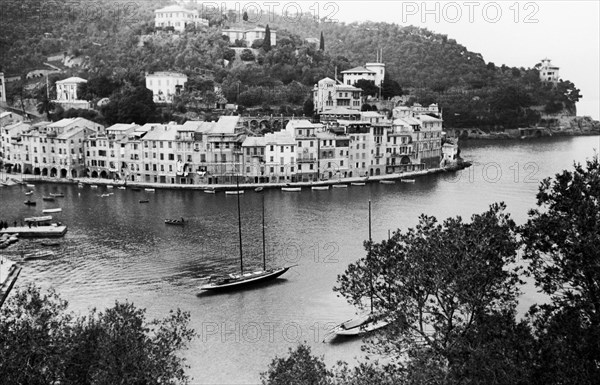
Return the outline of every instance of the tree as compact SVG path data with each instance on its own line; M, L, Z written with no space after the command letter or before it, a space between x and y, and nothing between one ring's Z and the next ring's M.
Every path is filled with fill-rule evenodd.
M177 310L162 320L146 321L145 311L129 303L119 303L100 314L93 309L88 316L77 316L66 311L68 304L53 291L43 295L38 287L31 285L12 296L0 311L0 373L3 383L10 384L28 383L33 384L59 383L64 384L112 384L117 383L186 384L189 380L184 372L186 362L177 355L195 337L195 332L188 328L189 314Z
M379 89L372 80L361 79L354 83L354 87L356 87L362 89L364 97L365 96L377 96L379 93Z
M144 86L135 87L129 86L124 88L117 94L112 96L110 102L100 108L101 111L108 124L123 123L130 123L143 124L154 121L157 117L156 112L156 106L153 100L152 92Z
M404 93L400 85L397 81L391 79L388 73L385 73L382 85L382 97L387 99L391 98L395 96L400 96Z
M335 290L340 292L351 304L360 308L365 308L364 298L372 296L375 316L390 319L391 325L371 346L374 350L400 357L408 351L414 353L422 352L424 345L430 355L441 360L445 372L452 370L461 363L453 353L464 338L474 332L475 328L483 322L486 316L515 309L518 290L517 285L520 281L515 267L517 244L514 223L508 214L504 213L505 205L501 203L490 206L488 211L471 217L471 223L464 223L460 217L449 218L439 225L435 217L422 215L417 226L403 233L398 229L390 239L379 243L365 242L367 255L349 266L343 275L339 276Z
M325 49L325 44L323 32L321 31L320 37L319 50L324 51Z
M244 49L240 55L240 59L243 61L254 61L255 59L255 57L253 53L250 49Z
M313 116L314 112L314 103L312 97L308 97L310 98L306 99L303 105L303 113L304 115L309 117Z
M248 15L246 11L243 12L243 18L242 16L243 21L248 21Z
M540 340L542 356L539 375L550 383L594 384L600 376L600 287L600 165L598 153L584 166L575 163L573 171L566 170L554 177L545 179L540 185L537 197L537 204L541 209L530 210L528 222L520 229L525 247L524 257L530 262L529 269L538 288L550 297L550 302L532 309L531 314L537 335Z
M325 385L329 383L329 378L331 374L327 369L322 357L316 357L311 354L311 350L309 346L301 344L295 350L289 349L287 358L274 358L266 372L261 373L261 380L263 385L302 385L306 384L321 385Z
M271 35L269 26L267 23L265 30L265 36L263 42L262 47L265 52L267 52L271 50Z

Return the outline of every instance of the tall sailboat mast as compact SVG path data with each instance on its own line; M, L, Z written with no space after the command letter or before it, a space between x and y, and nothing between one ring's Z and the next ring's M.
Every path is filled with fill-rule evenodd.
M243 275L243 261L242 240L241 215L240 209L239 178L239 173L236 178L237 198L238 223L239 237L240 262L241 275L242 273Z
M371 314L373 311L373 278L371 258L372 258L371 251L371 243L372 239L371 230L371 200L369 200L369 241L368 260L368 264L371 265L369 269L370 279L370 308Z
M265 218L264 199L264 195L262 194L262 235L263 257L263 270L267 271L266 270L266 261L265 240Z

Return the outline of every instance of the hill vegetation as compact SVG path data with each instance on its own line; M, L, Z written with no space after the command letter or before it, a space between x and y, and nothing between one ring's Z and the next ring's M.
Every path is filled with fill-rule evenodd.
M84 96L94 103L103 98L124 94L124 88L144 87L144 75L149 72L172 70L185 73L191 79L183 95L170 107L159 107L154 118L160 120L184 119L191 113L197 115L216 102L236 103L246 108L258 108L271 113L308 113L303 108L314 84L323 77L375 60L377 50L382 49L387 75L383 96L388 98L403 93L411 96L408 103L439 103L444 112L445 125L449 127L510 128L537 124L542 113L575 112L575 104L581 96L573 83L563 80L556 87L540 82L537 68L497 66L448 37L422 28L384 23L329 23L306 18L292 23L276 15L268 20L270 30L276 31L276 44L254 41L252 50L241 52L245 42L230 42L219 33L221 28L231 27L254 28L256 24L239 19L231 12L220 15L209 14L210 27L189 27L181 34L155 30L152 11L169 3L161 0L146 0L142 5L101 0L86 6L59 0L49 3L27 0L8 3L4 12L5 27L0 31L0 66L6 74L24 76L30 69L43 68L48 56L60 54L84 58L82 65L50 78L51 91L54 81L68 75L77 75L90 80ZM38 88L17 82L9 86L11 102L19 97L42 98ZM117 118L105 109L95 118L108 123ZM320 44L308 43L306 38L317 40ZM104 87L106 80L113 86Z

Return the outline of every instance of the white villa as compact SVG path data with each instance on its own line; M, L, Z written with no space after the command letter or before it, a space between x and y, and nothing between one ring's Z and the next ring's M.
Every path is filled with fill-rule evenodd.
M338 107L344 107L351 110L361 111L361 102L362 90L351 85L341 84L330 78L323 78L313 87L313 97L314 109L317 114L321 114L322 112L336 109Z
M236 40L242 40L246 41L247 46L250 47L255 40L261 39L265 39L266 28L260 27L256 27L256 28L245 30L233 28L225 29L222 30L222 34L228 37L230 42L232 43ZM270 34L271 46L276 46L276 31L270 28Z
M181 32L185 30L186 25L193 24L196 26L208 26L209 24L208 20L201 18L199 14L198 10L187 9L179 5L172 5L155 10L155 27L159 28L170 27L174 27L174 30Z
M540 79L544 82L548 82L557 83L559 80L559 67L553 66L551 64L551 59L545 58L541 60L542 65L539 70L540 74Z
M373 81L376 86L380 87L383 82L385 74L385 63L366 63L364 67L357 67L347 70L341 72L343 76L343 83L347 85L353 85L359 80L368 80Z
M90 109L89 102L84 100L79 100L77 94L79 85L87 83L87 80L77 77L71 77L56 82L56 88L57 98L54 102L60 104L65 110L70 108L83 109Z
M146 75L146 88L150 89L153 93L153 101L156 103L173 103L173 97L183 91L184 86L187 81L187 76L183 74L174 72L158 72Z

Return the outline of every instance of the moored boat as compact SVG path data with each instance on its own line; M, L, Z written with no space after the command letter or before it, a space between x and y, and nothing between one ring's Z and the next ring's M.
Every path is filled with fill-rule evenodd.
M62 193L50 193L49 195L52 197L64 197L64 194Z
M22 254L22 259L25 261L50 257L55 255L55 253L51 251L45 250L40 250L35 252L24 254Z
M98 187L97 185L90 185L90 188L95 189L99 188Z
M36 205L37 204L36 201L26 200L28 201L24 201L24 204L30 206Z
M32 195L33 193L34 192L30 190L30 191L25 192L25 195L28 196Z
M127 189L126 188L125 186L119 186L118 189L123 190Z
M217 192L213 189L206 189L202 191L205 193L211 194L215 194Z
M62 210L62 208L53 208L49 209L46 209L42 210L42 213L54 213L61 212Z
M364 186L367 184L364 182L351 182L351 185L354 186Z
M185 223L184 217L180 219L165 219L165 224L172 225L184 225Z
M336 188L346 188L349 186L345 184L335 184L331 187Z
M301 190L301 188L299 187L282 187L281 190L285 192L300 192Z
M329 190L329 186L312 186L311 189L314 190Z
M26 187L30 188L34 188L36 186L33 184L26 184Z
M55 241L47 240L48 241L43 241L39 243L43 246L49 247L53 247L60 246L61 243L59 241Z
M147 199L143 199L138 201L140 202L138 203L149 203L149 200Z
M106 188L108 189L112 189L115 187L112 185L107 185Z
M233 191L225 191L225 194L228 195L237 195L244 194L244 190L235 190Z
M144 191L149 192L155 192L155 189L153 188L145 188Z
M389 180L382 180L378 182L381 184L395 184L395 181Z
M415 183L415 179L401 179L401 182L404 183Z
M51 196L43 196L42 199L44 201L55 201L55 198Z

